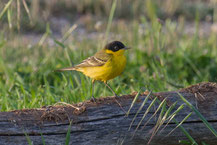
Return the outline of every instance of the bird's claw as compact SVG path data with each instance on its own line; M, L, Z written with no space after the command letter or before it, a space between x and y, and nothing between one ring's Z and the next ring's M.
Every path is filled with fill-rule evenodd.
M119 96L116 94L115 93L115 98L119 98L121 96Z
M97 103L96 102L96 100L94 96L92 96L90 101L93 102Z

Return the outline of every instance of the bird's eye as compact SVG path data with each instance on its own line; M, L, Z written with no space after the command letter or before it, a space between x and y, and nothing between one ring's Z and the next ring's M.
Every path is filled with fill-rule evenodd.
M118 50L118 47L116 46L113 48L116 50Z

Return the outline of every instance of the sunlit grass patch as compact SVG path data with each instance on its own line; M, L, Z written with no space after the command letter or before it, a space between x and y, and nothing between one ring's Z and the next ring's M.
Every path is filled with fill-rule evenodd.
M118 21L116 15L119 10L119 2L113 2L113 9L109 10L110 18L107 23L103 23L107 29L108 38L101 37L107 30L97 30L94 34L94 38L85 35L87 33L80 33L81 29L79 25L72 25L59 36L54 33L49 22L45 26L44 34L38 35L25 35L14 33L7 34L2 32L0 36L0 100L1 110L4 111L15 109L40 107L46 105L50 105L60 101L71 103L83 101L90 98L91 94L91 83L90 79L77 72L72 72L58 73L53 71L59 68L70 66L80 63L84 59L92 55L102 47L102 43L106 41L117 40L121 40L132 48L126 55L128 60L126 68L122 75L109 82L111 86L118 94L126 94L146 88L155 91L167 91L174 90L196 83L203 81L216 81L216 67L217 63L216 38L215 31L206 36L199 34L200 21L197 17L194 22L195 27L193 35L189 35L184 32L187 26L184 18L177 21L173 21L167 18L162 24L158 19L156 12L156 5L150 1L146 1L150 6L148 16L141 16L130 21ZM110 91L100 83L96 82L95 97L108 96L112 95ZM5 11L1 11L5 17L7 9Z

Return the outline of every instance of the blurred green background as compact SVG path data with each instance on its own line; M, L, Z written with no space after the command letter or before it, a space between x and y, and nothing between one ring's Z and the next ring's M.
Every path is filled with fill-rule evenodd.
M217 35L217 4L215 0L136 0L117 0L112 1L102 0L51 0L47 1L41 0L28 1L14 0L1 0L0 5L0 111L6 111L16 109L40 107L46 105L52 105L61 101L69 103L74 103L90 99L91 95L91 80L80 73L76 72L69 72L59 73L52 71L59 68L71 66L94 54L98 50L102 48L105 43L116 39L133 48L126 54L128 61L127 66L124 73L120 76L109 82L112 88L119 94L129 94L135 91L145 91L145 89L155 91L167 91L176 90L186 86L204 81L217 82L217 47L217 43L216 39ZM95 86L95 97L109 96L113 94L102 83L97 82Z

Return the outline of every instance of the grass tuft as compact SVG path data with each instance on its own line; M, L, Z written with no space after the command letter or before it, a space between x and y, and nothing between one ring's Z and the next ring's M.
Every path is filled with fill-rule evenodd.
M217 137L217 132L208 122L200 112L189 102L178 92L177 92L180 97L182 100L183 101L184 101L189 108L196 113L196 114L203 122L206 126L213 134L214 135Z
M66 136L65 145L69 145L70 140L71 128L71 122L70 122Z

